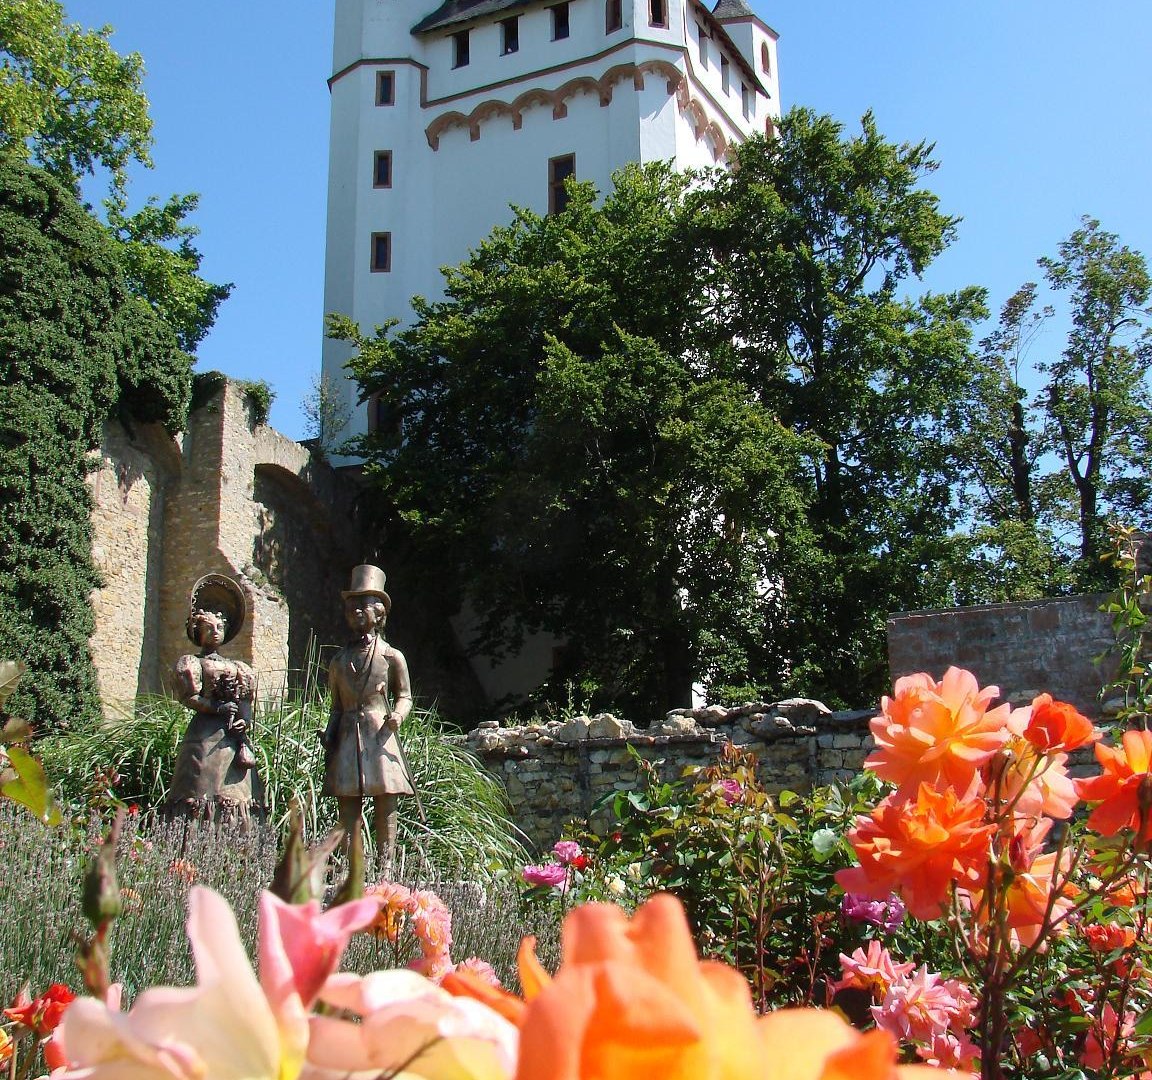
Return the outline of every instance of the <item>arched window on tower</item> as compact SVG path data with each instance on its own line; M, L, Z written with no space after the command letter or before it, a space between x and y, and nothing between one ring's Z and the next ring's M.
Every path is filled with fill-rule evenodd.
M761 46L760 57L761 55L761 65L762 71L766 74L771 74L771 57L768 43L764 42Z

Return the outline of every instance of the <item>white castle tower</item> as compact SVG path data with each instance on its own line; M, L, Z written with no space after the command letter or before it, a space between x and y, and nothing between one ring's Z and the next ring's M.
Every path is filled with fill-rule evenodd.
M433 8L434 0L336 0L333 65L325 310L348 315L366 331L390 318L410 320L409 297L441 295L440 266L459 263L496 225L511 221L510 203L542 213L560 208L565 176L591 181L607 191L612 173L629 162L672 161L677 169L723 162L729 146L756 131L770 131L779 114L775 33L741 0L720 0L713 10L696 0L448 0ZM345 435L362 434L372 421L369 408L356 407L356 386L346 379L347 344L325 340L323 359L325 378L346 393L352 419Z

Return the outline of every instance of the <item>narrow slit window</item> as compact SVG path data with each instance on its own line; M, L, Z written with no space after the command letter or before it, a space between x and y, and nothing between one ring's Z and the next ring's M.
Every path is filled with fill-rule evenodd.
M371 272L391 272L391 259L392 249L390 232L376 232L371 235Z
M569 4L565 2L551 7L552 27L552 40L560 40L568 38L570 34Z
M453 47L453 68L460 68L468 65L470 61L470 30L463 30L452 35Z
M667 15L666 0L649 0L649 22L650 26L663 28L667 26Z
M375 151L373 165L373 187L378 188L392 188L392 152L388 150Z
M726 56L721 55L720 60L720 68L722 89L725 95L730 94L731 81L730 62Z
M548 180L549 192L549 214L556 214L562 212L566 207L569 201L565 183L566 179L575 175L575 154L569 154L550 159Z
M519 48L519 34L518 29L519 17L512 17L501 21L501 55L506 55L517 52Z
M378 71L376 77L376 95L375 100L377 106L390 106L395 104L395 73L391 71Z
M708 46L709 36L702 25L697 24L698 34L698 52L699 62L702 68L708 68Z
M605 11L605 31L607 35L622 29L623 24L623 20L622 16L623 12L622 0L606 0Z
M750 88L745 84L741 82L741 98L743 115L745 119L750 119L754 114L754 96Z

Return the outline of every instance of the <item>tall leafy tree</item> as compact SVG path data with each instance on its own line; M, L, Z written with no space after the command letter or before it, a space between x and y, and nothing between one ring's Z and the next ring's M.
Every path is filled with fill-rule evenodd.
M1148 306L1152 283L1144 256L1121 244L1117 235L1101 229L1099 221L1085 217L1078 229L1059 245L1057 257L1039 260L1049 284L1059 293L1067 293L1073 324L1063 354L1038 365L1046 380L1042 393L1046 447L1062 460L1061 482L1068 487L1075 507L1082 584L1100 584L1099 561L1106 548L1106 522L1110 512L1147 525L1152 484L1152 399L1149 395L1148 372L1152 357L1152 310Z
M780 660L762 631L779 599L772 587L781 529L802 514L791 479L804 442L785 429L740 376L730 342L700 339L704 253L695 245L685 203L688 181L662 165L625 168L600 207L589 185L573 185L565 212L544 218L521 210L510 227L496 229L462 266L447 270L444 300L415 300L416 323L399 334L365 338L345 320L334 320L334 331L359 347L354 367L365 394L380 394L397 424L366 442L378 482L395 512L394 537L407 538L426 561L429 580L440 580L481 614L485 650L515 648L524 632L552 631L565 641L554 680L576 679L598 700L651 709L686 703L693 677L747 683L750 671L779 670Z
M959 445L971 488L972 527L968 535L976 556L968 563L969 600L1008 599L1101 588L1109 584L1102 562L1109 520L1147 527L1152 521L1148 508L1152 487L1152 452L1148 437L1152 416L1148 371L1152 356L1152 322L1148 306L1152 285L1145 259L1088 217L1058 248L1058 256L1039 259L1054 304L1040 306L1038 284L1027 283L1005 303L998 326L984 341L972 400L962 407L967 427ZM1034 331L1060 313L1071 327L1061 352L1044 352Z
M183 348L192 351L214 322L219 305L228 295L232 286L211 284L198 276L202 257L191 242L198 231L185 220L198 204L197 195L175 195L163 203L153 199L135 213L129 213L127 197L128 169L133 163L151 167L152 125L142 84L145 69L139 53L120 56L110 44L111 26L90 30L68 23L60 0L6 0L0 7L0 151L37 163L78 195L82 181L104 172L108 180L108 196L104 204L106 224L123 247L124 268L133 291L146 300L176 330Z
M954 402L955 447L965 492L963 503L968 520L958 533L954 569L955 600L960 603L982 603L1030 599L1064 590L1071 582L1066 561L1060 557L1059 531L1051 513L1048 485L1042 482L1041 462L1045 444L1041 419L1033 405L1028 385L1034 373L1029 355L1054 312L1050 306L1039 306L1037 283L1028 282L1004 302L997 324L979 344L968 394Z
M865 117L861 135L847 139L835 122L799 109L784 119L774 140L754 139L737 150L734 169L688 180L660 167L626 170L598 208L590 188L576 187L568 211L545 219L521 212L511 228L497 230L462 266L447 271L445 300L415 303L416 323L399 334L366 339L344 320L335 329L360 350L353 367L365 394L379 394L397 418L391 437L366 444L402 532L444 566L460 567L459 583L486 617L487 641L512 646L520 629L550 629L572 642L568 659L611 696L663 707L683 701L691 675L703 675L715 694L735 684L768 693L800 688L836 700L871 699L885 678L884 621L888 611L935 602L955 514L945 409L967 380L971 322L983 314L981 290L908 300L902 286L947 245L955 224L920 185L933 166L928 146L893 145Z
M735 342L739 367L763 405L816 448L805 456L799 477L805 501L803 522L782 539L794 549L779 582L787 601L784 623L771 628L786 644L798 686L831 699L869 700L886 680L885 615L945 601L945 577L957 507L952 494L957 475L948 429L949 403L966 392L973 321L984 316L983 290L972 287L953 294L909 296L909 285L952 240L956 222L922 184L935 168L930 144L894 144L880 134L871 115L864 116L859 134L849 135L832 119L798 108L783 118L776 139L755 138L736 149L734 167L696 197L715 271L709 276L714 332Z

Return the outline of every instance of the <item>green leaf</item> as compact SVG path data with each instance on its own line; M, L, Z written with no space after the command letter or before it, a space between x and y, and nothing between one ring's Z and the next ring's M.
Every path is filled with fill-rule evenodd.
M20 677L26 672L26 666L23 662L4 659L0 661L0 705L1 707L15 689Z
M1142 1015L1135 1026L1135 1035L1141 1037L1152 1035L1152 1010L1148 1010Z
M17 747L10 747L7 753L13 777L0 784L0 795L24 806L46 825L53 826L59 825L62 819L59 808L55 803L45 772L39 761L28 752Z
M25 720L21 718L10 718L0 730L0 745L6 746L15 743L26 742L32 737L32 726Z

